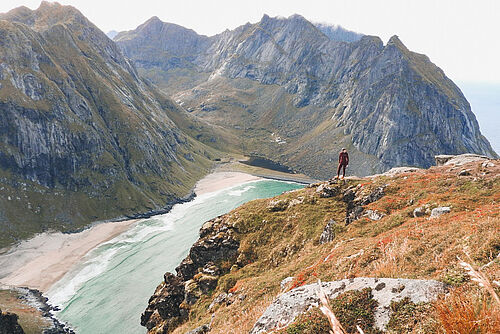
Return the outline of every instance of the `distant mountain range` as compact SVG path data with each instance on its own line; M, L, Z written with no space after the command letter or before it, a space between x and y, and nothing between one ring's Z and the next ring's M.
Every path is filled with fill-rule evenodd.
M134 30L117 34L114 42L73 7L43 2L37 10L20 7L0 16L0 212L0 247L49 228L68 231L77 229L93 221L161 209L188 193L196 181L211 168L214 160L229 152L265 157L317 178L331 177L335 172L338 149L347 147L351 155L350 174L366 175L400 165L430 166L435 154L472 152L497 157L481 133L468 102L453 82L425 56L410 52L395 35L385 46L378 37L364 36L339 27L312 23L297 14L287 18L272 18L265 15L259 23L245 25L210 37L199 35L192 30L152 18Z

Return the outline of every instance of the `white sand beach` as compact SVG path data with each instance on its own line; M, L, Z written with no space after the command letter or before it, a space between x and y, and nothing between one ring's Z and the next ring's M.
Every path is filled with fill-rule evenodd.
M45 292L68 272L74 265L78 264L87 253L104 242L108 241L126 231L139 220L128 220L126 221L97 224L88 229L78 233L70 234L64 234L60 232L42 233L29 240L22 242L0 256L0 285L34 288ZM217 191L244 183L261 179L261 178L248 174L239 172L215 172L208 175L197 183L195 189L196 194L200 195Z
M208 175L197 183L194 190L197 195L201 195L203 194L218 191L230 187L248 182L260 180L263 178L252 175L240 172L223 172L216 172Z

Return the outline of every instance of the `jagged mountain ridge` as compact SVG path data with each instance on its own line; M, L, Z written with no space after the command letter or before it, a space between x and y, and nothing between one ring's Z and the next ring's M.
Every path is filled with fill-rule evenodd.
M352 172L361 175L379 172L398 165L431 166L434 155L443 153L456 154L470 152L492 156L497 156L487 141L480 133L478 124L464 96L455 84L425 56L409 51L397 36L393 36L385 46L379 37L365 36L354 42L334 41L315 26L298 14L287 18L272 18L265 15L259 23L247 24L211 37L200 36L185 28L175 26L175 31L190 36L185 44L179 45L183 38L178 39L171 24L153 18L134 31L122 32L114 40L138 66L140 73L154 82L192 113L216 125L230 129L243 138L239 145L243 151L260 153L315 177L327 177L334 173L337 152L343 145L349 148L353 157ZM146 62L155 55L163 55L155 58L155 63Z
M213 151L183 133L168 115L182 118L183 111L150 84L140 79L135 68L112 41L75 8L54 3L43 2L37 10L20 7L0 16L0 167L2 191L0 201L3 244L48 228L68 230L75 229L94 220L105 219L162 208L167 203L185 195L210 164L207 158Z
M325 23L314 23L315 26L331 39L336 41L353 42L360 40L364 35L345 29L341 26L337 25L332 25Z

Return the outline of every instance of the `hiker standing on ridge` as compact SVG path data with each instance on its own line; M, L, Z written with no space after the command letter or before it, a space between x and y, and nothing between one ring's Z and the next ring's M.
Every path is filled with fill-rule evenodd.
M344 148L343 147L341 151L339 154L339 163L337 173L337 178L339 179L340 175L340 171L342 167L343 173L342 177L345 178L345 170L349 163L349 156L346 149Z

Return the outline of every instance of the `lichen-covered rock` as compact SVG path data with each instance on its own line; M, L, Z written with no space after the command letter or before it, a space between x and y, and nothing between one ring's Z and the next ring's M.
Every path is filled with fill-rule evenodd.
M210 325L209 324L205 324L203 325L198 327L188 332L185 333L187 334L202 334L209 333L210 329Z
M319 193L320 197L323 198L329 198L337 195L338 193L339 195L340 190L339 186L333 186L326 183L323 183L319 185L316 190L316 193Z
M377 328L384 329L388 322L390 317L390 305L392 301L399 301L406 297L415 303L432 301L436 299L438 295L446 291L444 283L430 280L396 279L384 278L354 278L331 282L322 283L322 287L329 299L333 299L341 293L351 290L361 290L367 288L372 289L373 297L378 303L375 313L375 323ZM253 327L250 333L255 334L265 333L290 323L300 314L306 311L312 306L318 306L319 299L317 294L318 290L318 284L312 284L299 287L281 295L271 304L257 321Z
M335 232L334 227L336 223L334 220L329 220L324 228L322 233L320 236L319 243L322 244L324 244L333 241L335 237Z
M417 218L418 217L422 217L430 213L430 210L428 205L426 205L424 206L415 208L413 211L413 217Z
M376 221L382 219L385 215L385 214L376 210L366 210L364 216L365 216L370 219Z
M281 281L280 286L281 291L283 291L288 288L291 283L293 282L294 278L295 277L287 277Z
M305 198L303 196L299 196L299 197L291 199L288 204L288 208L290 208L300 204L304 203Z
M438 207L431 210L430 218L436 218L444 214L450 213L451 212L451 208L449 207Z
M437 166L447 165L451 165L460 166L471 162L489 160L489 157L482 155L474 154L466 153L468 154L452 155L439 155L435 156L435 161Z
M280 199L278 200L271 200L268 205L267 207L268 211L273 212L277 212L286 210L288 208L289 204L288 200Z

